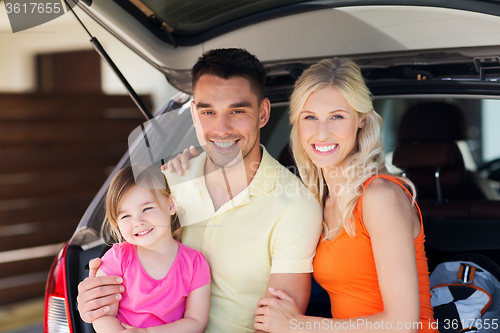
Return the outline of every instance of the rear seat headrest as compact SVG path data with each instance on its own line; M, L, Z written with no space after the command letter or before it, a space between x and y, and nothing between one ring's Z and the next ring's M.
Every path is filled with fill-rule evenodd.
M443 102L430 102L417 104L409 108L407 112L404 114L399 128L398 139L399 143L424 142L444 142L460 140L464 140L467 138L466 131L465 120L463 115L459 108L455 105Z
M410 178L417 184L426 185L430 185L435 184L434 173L440 167L442 185L457 185L463 182L466 176L466 171L462 155L459 148L455 142L447 142L445 143L430 143L408 144L401 144L395 151L393 157L393 164L399 168L412 175L415 179Z
M445 167L460 167L464 166L464 163L462 155L456 143L452 142L448 142L444 143L428 143L406 144L402 144L395 150L393 158L393 164L402 169L426 168Z

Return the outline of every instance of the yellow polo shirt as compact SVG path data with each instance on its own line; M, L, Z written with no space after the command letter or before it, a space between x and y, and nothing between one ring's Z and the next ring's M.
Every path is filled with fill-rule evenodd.
M215 211L205 183L204 166L207 157L205 153L190 161L190 167L181 177L174 173L165 172L179 208L181 225L185 226L183 233L183 244L202 252L210 266L212 276L210 317L207 332L214 333L223 333L254 332L254 313L258 299L264 296L271 273L307 273L313 271L312 261L321 231L322 211L320 205L298 178L279 163L263 147L262 159L256 174L248 187Z

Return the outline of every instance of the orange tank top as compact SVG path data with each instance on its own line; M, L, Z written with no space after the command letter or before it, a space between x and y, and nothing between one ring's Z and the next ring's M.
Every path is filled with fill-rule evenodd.
M361 195L354 210L355 226L355 237L351 238L343 228L337 237L331 241L325 240L322 234L316 252L313 263L314 269L313 278L328 292L331 302L331 310L333 318L342 319L354 318L383 312L383 303L379 287L375 264L372 252L370 236L363 223L362 212ZM423 229L421 210L417 207L420 217L421 227L419 235L414 241L415 246L420 295L420 324L418 332L438 332L434 323L433 310L430 300L431 299L428 266L424 246L425 237ZM411 196L409 191L400 180L394 177L385 175L376 175L365 182L363 192L372 181L377 178L382 178L392 181L400 186Z

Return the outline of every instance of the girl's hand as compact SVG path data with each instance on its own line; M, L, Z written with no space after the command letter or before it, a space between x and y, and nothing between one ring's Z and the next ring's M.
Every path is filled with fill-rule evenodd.
M126 329L118 333L137 333L146 332L145 329L141 328L136 328L132 326L122 323L120 324Z
M275 290L269 287L269 293L277 298L262 298L258 301L257 305L254 328L260 330L272 333L277 332L281 333L291 331L292 320L294 319L298 320L302 315L294 299L285 292L281 290Z

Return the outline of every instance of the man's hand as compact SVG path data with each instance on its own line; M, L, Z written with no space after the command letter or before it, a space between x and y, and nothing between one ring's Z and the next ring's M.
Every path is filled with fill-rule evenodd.
M124 287L120 284L124 281L121 277L113 276L103 276L95 277L101 262L99 258L89 261L89 277L82 281L78 286L78 297L77 295L78 310L83 321L88 323L92 323L96 319L106 315L110 310L109 305L120 301Z
M189 160L200 155L204 150L197 150L194 146L190 146L189 149L185 149L182 153L178 154L175 158L167 162L167 163L161 166L162 170L168 170L171 174L175 171L180 175L182 175L184 170L188 169L189 165Z

